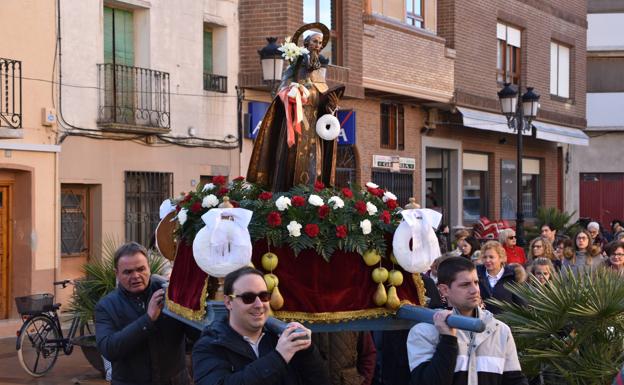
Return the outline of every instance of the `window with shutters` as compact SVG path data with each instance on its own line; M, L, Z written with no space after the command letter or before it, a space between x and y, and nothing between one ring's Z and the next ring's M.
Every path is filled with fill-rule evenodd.
M521 46L521 30L501 23L497 23L497 81L500 83L509 83L519 85L520 80Z
M380 140L380 147L385 148L399 150L404 150L405 145L404 140L404 108L402 104L388 103L381 103Z
M62 185L61 190L61 257L67 257L88 256L89 250L89 211L88 188L83 186Z
M130 11L108 7L104 7L104 62L118 64L128 66L134 66L135 61L134 54L134 28L133 13Z
M550 91L551 95L555 95L564 98L569 98L570 84L570 47L555 42L551 42L550 47Z
M159 213L159 207L164 200L172 196L173 186L173 173L153 172L125 171L125 213L126 241L135 241L147 247L152 245L152 239L156 228L160 220Z

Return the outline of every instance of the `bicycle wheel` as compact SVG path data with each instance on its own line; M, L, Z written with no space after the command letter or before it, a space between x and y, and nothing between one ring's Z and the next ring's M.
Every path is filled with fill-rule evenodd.
M59 344L60 334L54 322L48 317L42 315L38 315L31 318L23 325L18 338L18 354L19 362L26 372L32 376L37 377L43 376L46 373L53 367L57 359L59 352Z

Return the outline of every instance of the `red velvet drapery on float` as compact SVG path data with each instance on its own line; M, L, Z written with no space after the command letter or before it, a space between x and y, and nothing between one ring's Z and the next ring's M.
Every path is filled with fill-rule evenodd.
M329 263L313 250L304 250L295 257L294 252L287 247L269 249L279 257L279 264L273 272L279 279L279 289L284 299L284 306L278 311L274 312L276 317L285 320L336 322L365 318L373 318L392 314L395 312L375 305L373 299L377 285L371 278L372 270L378 266L367 267L359 254L351 252L335 251ZM182 242L179 246L170 280L168 295L168 308L186 318L200 320L205 314L206 288L207 276L197 265L192 255L192 247ZM420 274L412 274L404 271L396 264L395 269L402 271L404 276L403 284L397 287L397 293L402 303L419 305L424 303L424 286ZM261 270L261 256L269 250L265 241L259 241L254 244L252 260L255 266ZM389 270L393 268L389 258L384 258L381 264Z

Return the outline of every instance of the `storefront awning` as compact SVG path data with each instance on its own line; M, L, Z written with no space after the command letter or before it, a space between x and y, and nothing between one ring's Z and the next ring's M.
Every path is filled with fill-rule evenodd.
M536 121L534 120L533 125L536 129L536 138L549 141L569 144L587 146L589 145L589 137L584 132L578 129Z
M464 107L456 107L462 114L464 127L465 126L485 130L494 131L509 134L514 134L513 130L508 127L506 119L504 115L491 113ZM530 135L530 131L524 133L524 135Z

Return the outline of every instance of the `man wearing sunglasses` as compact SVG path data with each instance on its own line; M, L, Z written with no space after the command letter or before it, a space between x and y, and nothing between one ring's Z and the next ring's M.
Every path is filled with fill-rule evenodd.
M252 267L244 267L226 275L224 282L224 304L228 311L228 317L205 329L193 350L193 364L194 380L196 385L228 384L278 384L282 385L317 384L325 385L329 382L322 368L322 360L318 351L311 343L311 331L294 322L279 336L264 327L270 312L269 301L270 297L262 273Z

